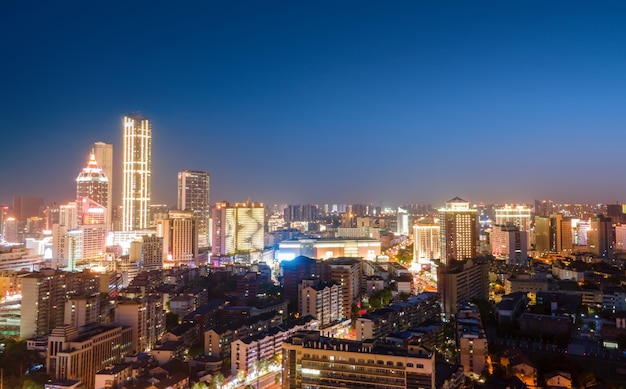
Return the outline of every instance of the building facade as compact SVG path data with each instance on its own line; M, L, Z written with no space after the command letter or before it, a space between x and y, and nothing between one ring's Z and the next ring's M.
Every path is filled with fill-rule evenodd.
M240 252L261 252L264 248L264 231L265 215L263 203L253 203L249 201L245 203L240 203L230 204L226 202L217 203L213 212L213 224L212 255L231 255Z

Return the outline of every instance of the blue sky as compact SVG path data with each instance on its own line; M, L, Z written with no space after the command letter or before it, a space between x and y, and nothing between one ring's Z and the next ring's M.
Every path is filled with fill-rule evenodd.
M270 203L441 203L457 195L478 202L509 202L548 198L565 202L625 202L626 180L622 180L626 95L626 7L619 2L531 1L458 1L324 1L308 2L274 1L138 2L49 2L0 4L0 128L2 135L0 161L0 202L9 203L15 194L45 195L47 201L70 201L75 193L74 179L86 162L89 145L95 141L114 143L117 158L121 158L121 116L137 110L153 120L153 201L174 204L176 200L176 172L183 169L208 170L212 176L212 201L248 199Z

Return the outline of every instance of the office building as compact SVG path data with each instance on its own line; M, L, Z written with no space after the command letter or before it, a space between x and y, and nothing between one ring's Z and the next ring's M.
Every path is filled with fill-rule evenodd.
M440 243L441 245L440 234L440 227L438 223L419 223L414 225L413 224L414 244L414 261L420 265L427 265L432 260L441 258Z
M152 125L149 119L137 114L133 114L123 117L123 178L122 231L128 231L142 229L149 227L149 210L151 199L151 173L152 151Z
M476 210L470 208L469 202L457 197L455 197L446 203L445 208L439 209L439 214L441 260L445 264L452 260L461 260L474 257L476 253L478 236L477 231L477 223Z
M302 388L337 388L341 387L371 389L379 388L404 389L435 388L435 353L418 344L409 341L405 346L390 342L376 341L360 342L320 336L318 331L299 331L283 342L283 389Z
M106 219L110 225L106 227L110 230L110 226L113 222L112 213L114 206L114 200L113 196L114 192L113 159L113 145L102 142L95 142L92 146L92 152L98 165L102 170L104 174L108 179L108 196L106 204L107 212Z
M163 238L163 266L166 268L188 264L193 264L198 254L198 239L197 220L194 216L194 211L183 211L177 210L168 212L168 219L157 220L157 237Z
M226 202L217 203L213 212L212 247L212 255L231 255L240 252L261 252L264 248L264 208L262 203L253 203L249 201L245 203L236 203L232 205Z
M198 240L198 246L202 248L208 248L210 245L209 224L210 220L210 177L209 172L192 170L184 170L178 173L178 209L185 211L193 211L193 217L197 220Z
M109 222L106 217L110 206L109 199L109 179L98 165L94 153L91 153L87 166L81 172L76 179L76 203L78 208L79 220L80 225L84 223L82 219L84 214L88 212L86 201L88 199L97 204L103 209L102 212L103 225ZM89 206L94 208L96 206Z

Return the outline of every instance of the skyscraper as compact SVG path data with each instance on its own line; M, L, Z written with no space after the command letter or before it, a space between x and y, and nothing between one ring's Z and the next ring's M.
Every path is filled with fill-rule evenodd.
M98 164L108 179L108 197L106 205L107 211L107 216L106 220L109 225L113 222L112 214L114 203L113 195L114 191L113 179L113 145L102 142L97 142L92 145L92 151Z
M184 170L178 173L178 210L193 211L194 216L197 220L198 240L198 246L202 248L208 248L210 245L209 226L210 214L210 204L209 200L210 188L210 177L209 172L192 170Z
M109 179L99 166L95 158L95 154L91 152L88 164L76 178L76 202L78 207L80 224L84 224L83 217L87 210L84 208L85 198L94 202L108 210L109 206ZM111 221L105 218L104 225Z
M147 228L150 222L149 215L149 207L151 199L151 178L152 126L149 119L135 113L124 117L123 122L123 196L122 231L129 231Z
M446 207L439 209L439 217L441 242L440 246L441 254L441 261L446 264L453 259L460 260L473 257L476 253L477 241L477 228L476 209L471 209L468 202L458 197L455 197L446 203Z

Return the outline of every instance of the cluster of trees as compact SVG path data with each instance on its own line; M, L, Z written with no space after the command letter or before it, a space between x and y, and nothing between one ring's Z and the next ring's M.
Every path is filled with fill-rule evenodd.
M3 384L4 388L38 389L43 387L50 378L42 368L45 360L39 356L37 352L27 350L26 341L17 341L10 339L0 340L0 344L5 345L0 351L0 367L3 371Z

